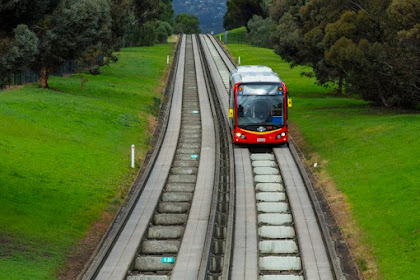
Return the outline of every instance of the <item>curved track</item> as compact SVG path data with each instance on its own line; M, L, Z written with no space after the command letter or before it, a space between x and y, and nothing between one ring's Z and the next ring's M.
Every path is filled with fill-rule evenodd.
M324 245L325 232L320 229L319 216L314 207L294 158L288 148L256 149L233 147L228 124L228 87L229 73L235 65L212 36L184 36L178 45L176 66L171 73L174 77L173 81L168 87L171 91L168 113L154 156L150 163L126 209L121 212L89 267L79 279L126 279L130 280L157 279L297 279L343 279L342 275L336 272L337 263L331 262L331 248Z

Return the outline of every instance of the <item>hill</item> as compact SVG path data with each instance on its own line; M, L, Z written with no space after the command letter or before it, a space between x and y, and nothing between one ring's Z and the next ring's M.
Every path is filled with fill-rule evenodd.
M203 33L210 33L212 30L214 33L218 33L224 31L223 24L223 17L226 11L226 0L206 0L208 1L200 0L173 0L173 5L176 15L180 13L187 13L195 15L199 18L200 22L200 27Z

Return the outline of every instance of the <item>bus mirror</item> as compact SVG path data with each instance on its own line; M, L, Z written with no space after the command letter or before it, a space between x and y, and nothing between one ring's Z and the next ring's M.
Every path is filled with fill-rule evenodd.
M290 98L288 98L288 107L292 107L292 99Z
M229 118L233 118L233 109L229 109Z

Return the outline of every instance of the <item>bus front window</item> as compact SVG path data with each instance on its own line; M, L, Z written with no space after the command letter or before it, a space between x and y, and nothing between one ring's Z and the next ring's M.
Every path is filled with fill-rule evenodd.
M238 127L249 130L257 130L258 127L263 126L274 127L271 129L276 129L284 126L283 109L283 95L243 95L238 97L237 101L238 115Z

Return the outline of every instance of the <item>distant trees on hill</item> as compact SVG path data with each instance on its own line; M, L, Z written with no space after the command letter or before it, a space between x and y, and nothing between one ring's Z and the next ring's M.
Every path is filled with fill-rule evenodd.
M197 16L185 13L181 13L176 16L175 21L175 33L180 34L180 33L189 34L201 33L201 31L199 25L199 20Z
M48 77L63 61L79 59L87 66L96 65L98 55L109 57L108 61L114 59L112 52L123 46L146 45L151 45L157 42L165 42L167 38L173 31L173 10L171 0L30 0L15 1L9 0L0 1L0 79L6 75L18 71L24 67L29 68L38 74L40 78L39 87L48 88Z
M336 84L338 94L358 94L363 98L383 107L393 107L418 108L420 101L420 0L387 0L383 1L369 0L307 0L260 0L262 13L258 10L248 22L249 38L252 44L272 47L281 57L295 65L307 65L312 67L319 83L323 85ZM243 2L255 2L248 0L241 0ZM240 0L231 0L230 2L235 2Z

